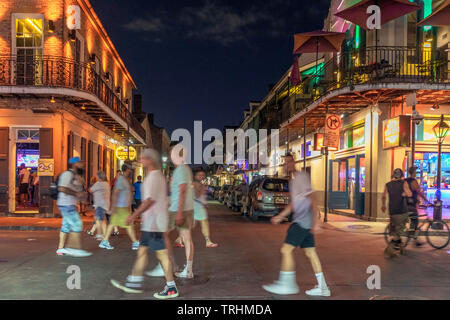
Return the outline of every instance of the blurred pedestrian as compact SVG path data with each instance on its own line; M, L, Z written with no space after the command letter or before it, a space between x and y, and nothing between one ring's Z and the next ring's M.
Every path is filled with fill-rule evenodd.
M22 205L26 205L28 200L29 188L30 171L26 167L24 163L23 162L20 166L19 177L19 189L20 201Z
M87 199L87 194L83 190L84 165L79 157L74 157L68 160L69 170L65 171L58 176L58 192L57 205L63 218L58 248L56 252L59 255L68 255L76 257L83 257L90 256L91 253L81 249L81 233L83 229L83 223L80 217L77 206L78 202L85 202ZM68 244L66 248L66 239Z
M381 208L382 212L386 212L386 198L389 197L389 212L388 210L390 221L390 235L392 239L385 250L385 253L392 257L399 253L403 252L403 246L401 238L401 235L405 230L408 219L408 209L406 197L412 197L413 195L407 183L404 179L403 171L399 168L394 170L391 182L386 183L382 198L382 206Z
M126 229L127 232L132 242L132 250L138 250L139 246L139 242L136 237L134 229L134 225L126 225L126 218L131 214L132 194L132 187L129 180L132 173L132 165L126 162L122 166L122 174L118 176L113 188L111 202L111 216L110 223L107 228L106 234L103 240L100 243L98 247L111 250L115 248L110 244L109 239L115 226Z
M154 298L163 299L174 298L178 296L178 290L174 281L173 268L165 243L164 234L168 229L168 200L165 192L166 188L166 181L161 171L161 166L159 153L152 149L146 149L142 152L141 161L148 173L143 184L142 197L143 201L139 207L127 219L127 224L132 224L135 219L142 215L141 234L141 238L136 260L132 269L131 275L128 276L124 287L115 280L111 280L113 285L127 292L134 293L141 293L144 279L143 274L148 261L148 253L149 249L155 252L164 272L166 283L164 290L154 294Z
M99 170L96 175L96 182L90 187L89 191L93 196L93 200L95 211L95 221L97 233L96 238L98 240L103 240L106 229L106 214L110 208L110 186L107 180L105 172Z
M410 229L415 231L414 237L416 246L420 246L424 244L418 240L417 237L418 236L417 232L419 220L418 212L419 196L423 202L427 203L428 202L426 197L422 191L416 179L416 175L417 167L411 167L408 169L408 174L409 176L406 180L410 189L412 193L412 197L407 201L408 209L408 213L410 220Z
M262 286L266 291L281 295L296 294L300 291L296 280L295 262L293 253L296 247L301 247L310 261L317 280L317 285L311 289L304 292L311 296L330 296L330 290L326 284L321 264L315 248L314 232L318 227L318 222L320 214L309 178L305 172L298 172L295 168L295 160L291 154L285 155L285 163L286 169L291 179L289 186L291 201L285 209L271 220L273 224L278 224L286 218L292 211L292 223L288 229L286 238L281 250L282 257L280 274L278 280L271 284Z
M140 206L141 202L141 190L142 180L142 176L138 176L137 179L137 181L133 184L134 188L134 203L135 208L138 208Z

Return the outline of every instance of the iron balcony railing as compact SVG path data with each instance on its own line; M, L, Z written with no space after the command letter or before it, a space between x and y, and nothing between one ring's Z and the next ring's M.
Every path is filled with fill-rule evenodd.
M295 93L295 113L303 109L316 100L324 96L328 93L339 88L350 87L360 84L395 83L410 83L439 84L450 83L448 52L434 52L430 49L426 48L392 47L369 47L343 52L338 54L321 66L312 74L304 76L301 84L296 89L292 88Z
M91 64L76 62L75 60L62 57L35 55L29 55L5 56L0 56L0 85L15 86L13 85L59 87L75 89L85 91L93 94L125 121L140 137L145 138L145 130L140 123L128 109L122 99L117 95L104 78L95 71L95 66Z

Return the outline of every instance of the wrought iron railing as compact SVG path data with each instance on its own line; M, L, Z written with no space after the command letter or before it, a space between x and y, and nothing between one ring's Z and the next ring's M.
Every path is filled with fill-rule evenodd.
M109 85L108 80L105 79L95 71L95 66L88 63L81 63L74 60L55 56L19 55L17 56L0 56L0 85L8 85L12 86L16 85L33 86L61 87L75 89L91 93L98 97L101 101L125 121L138 134L145 139L145 130L140 123L128 109L122 100Z
M313 74L305 76L296 95L294 112L296 113L333 90L346 87L351 87L360 84L395 83L416 83L433 84L450 83L448 66L449 62L447 52L440 56L438 52L433 52L427 48L389 47L369 47L340 53L328 61Z

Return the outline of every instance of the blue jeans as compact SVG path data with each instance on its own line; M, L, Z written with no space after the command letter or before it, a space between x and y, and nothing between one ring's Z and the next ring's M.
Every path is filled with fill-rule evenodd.
M96 207L95 212L95 217L98 221L102 221L105 220L106 212L106 210L104 208L100 207Z
M73 232L77 233L82 232L83 224L76 206L72 205L68 206L58 206L58 207L61 212L63 218L62 222L62 226L60 230L61 232L66 233Z

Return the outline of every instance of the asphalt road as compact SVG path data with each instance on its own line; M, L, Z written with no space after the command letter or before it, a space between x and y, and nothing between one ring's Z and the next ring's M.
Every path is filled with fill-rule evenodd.
M0 299L153 299L153 293L160 290L164 283L163 278L146 278L146 291L142 294L126 294L113 287L109 282L111 278L122 280L129 274L136 252L131 250L131 242L123 231L119 237L113 237L112 244L117 249L110 251L97 248L98 242L85 234L82 240L86 249L93 252L93 256L85 258L62 257L55 254L58 238L58 231L30 231L0 230ZM301 250L296 251L297 277L301 292L298 296L276 296L264 291L261 285L272 281L278 277L280 255L279 249L284 239L288 224L273 226L266 220L252 222L216 203L210 203L209 208L212 233L212 239L221 245L217 248L206 248L199 227L194 231L195 249L194 271L195 279L179 281L180 299L225 299L229 300L266 299L311 299L302 292L315 286L315 278L309 263ZM448 250L435 250L428 246L417 248L411 246L405 256L389 259L383 257L384 243L383 237L377 234L346 232L327 225L316 236L317 249L323 265L325 276L332 293L332 297L319 299L450 299L450 256ZM366 282L369 276L366 269L372 265L380 266L381 274L381 289L368 290ZM79 266L81 273L81 289L68 289L66 283L71 274L65 273L70 265ZM183 265L184 260L184 249L175 248L177 264ZM152 254L148 266L156 265L156 259Z

